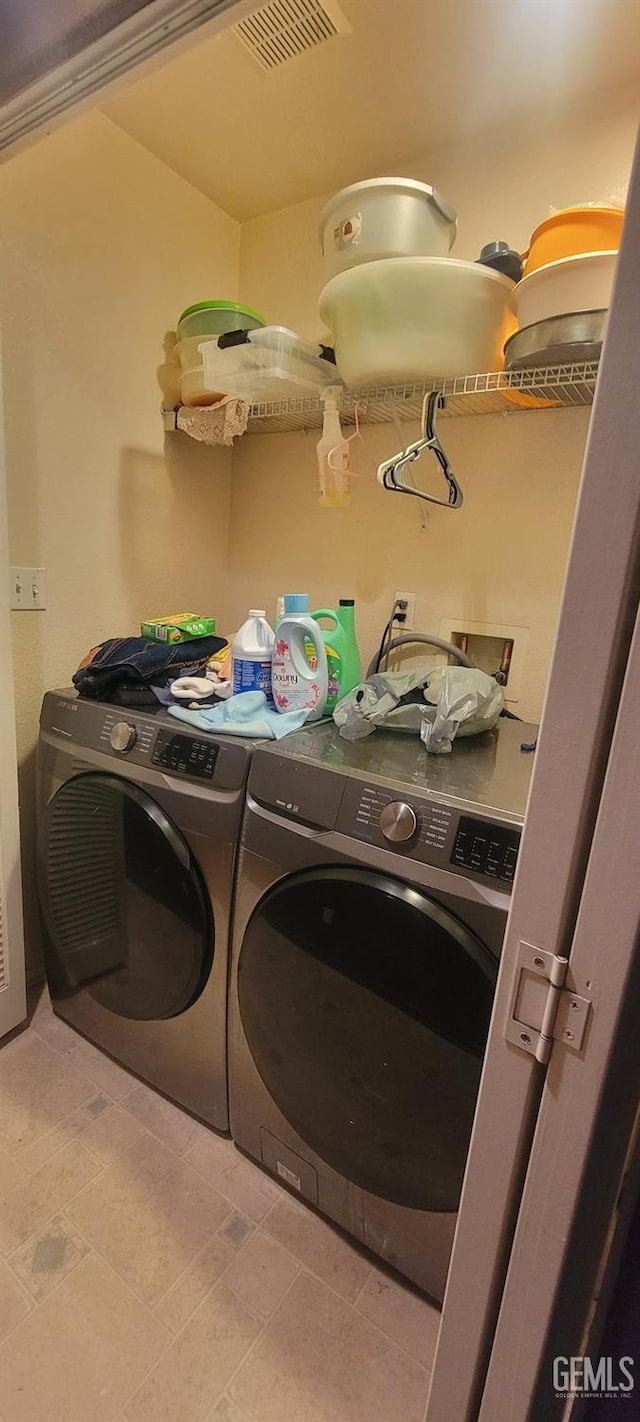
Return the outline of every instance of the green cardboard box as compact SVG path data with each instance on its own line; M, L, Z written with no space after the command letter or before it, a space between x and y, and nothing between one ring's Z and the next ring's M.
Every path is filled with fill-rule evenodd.
M203 617L193 613L180 613L146 621L141 623L141 637L148 639L173 644L216 635L216 619L209 617Z

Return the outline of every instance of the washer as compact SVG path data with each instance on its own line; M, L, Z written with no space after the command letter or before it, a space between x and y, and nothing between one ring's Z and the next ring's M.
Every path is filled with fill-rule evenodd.
M535 727L503 718L496 732L456 742L450 756L428 757L417 737L385 733L349 744L331 727L313 727L256 751L250 772L237 885L230 985L230 1113L232 1134L238 1147L436 1299L442 1301L533 759L519 748L535 738Z
M54 1010L58 1015L153 1086L218 1130L228 1130L226 1011L229 929L236 853L252 744L235 738L192 733L163 710L138 712L78 698L73 690L47 693L41 713L37 779L37 867L47 975Z

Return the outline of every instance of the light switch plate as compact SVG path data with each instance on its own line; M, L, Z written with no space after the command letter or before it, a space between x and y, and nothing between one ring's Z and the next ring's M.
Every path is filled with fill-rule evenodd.
M45 569L36 567L12 566L10 570L10 605L12 610L44 610L46 606L46 592Z

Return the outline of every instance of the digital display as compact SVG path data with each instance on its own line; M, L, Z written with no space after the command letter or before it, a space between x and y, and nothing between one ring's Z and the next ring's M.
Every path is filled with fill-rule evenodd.
M165 767L175 772L209 780L213 778L219 747L215 742L180 734L175 734L166 730L159 730L152 756L152 764Z
M454 865L466 868L480 874L512 883L514 877L521 831L462 815L459 821L450 861Z

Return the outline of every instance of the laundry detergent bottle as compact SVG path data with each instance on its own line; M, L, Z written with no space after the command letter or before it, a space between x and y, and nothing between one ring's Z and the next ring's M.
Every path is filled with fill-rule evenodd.
M323 715L328 693L327 659L322 631L309 613L309 600L306 594L289 594L284 597L284 616L278 625L273 654L271 679L274 704L279 712L308 710L307 721L315 721Z
M272 699L271 684L272 659L274 644L274 633L267 619L265 609L250 609L248 617L236 634L232 643L232 694L250 691L263 691L270 703Z
M333 624L329 629L323 627L322 631L328 666L328 691L325 709L327 714L331 714L337 702L361 682L361 661L355 631L355 605L353 599L341 599L337 609L319 609L310 614L315 621L330 620Z

